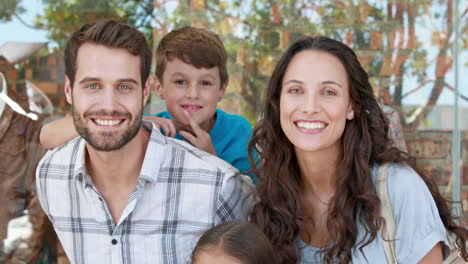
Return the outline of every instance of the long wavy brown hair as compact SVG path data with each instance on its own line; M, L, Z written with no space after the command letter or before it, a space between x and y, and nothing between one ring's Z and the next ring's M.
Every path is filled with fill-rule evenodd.
M414 160L393 146L393 142L388 135L388 121L375 97L366 72L360 64L353 50L342 43L326 37L307 37L292 44L279 60L269 81L262 112L263 119L254 127L252 140L249 144L249 158L254 172L259 180L255 193L258 203L254 205L250 215L251 219L269 238L280 258L280 263L295 263L298 259L298 250L294 243L299 235L299 231L307 230L307 219L301 194L300 179L300 171L293 146L280 127L280 111L279 106L283 75L294 55L305 50L317 50L329 53L340 60L347 72L351 102L354 107L354 119L347 120L341 140L341 149L335 180L335 194L330 202L326 223L326 228L333 241L330 246L322 249L324 263L350 263L352 256L352 250L355 246L362 252L364 247L375 239L384 221L380 214L381 203L377 195L371 174L371 167L387 162L407 164L415 169ZM456 224L447 200L442 196L433 182L417 170L426 184L436 203L441 219L447 230L455 236L457 244L462 250L462 257L467 261L466 242L468 235L468 230ZM362 224L367 234L361 240L357 241L358 234L357 223Z

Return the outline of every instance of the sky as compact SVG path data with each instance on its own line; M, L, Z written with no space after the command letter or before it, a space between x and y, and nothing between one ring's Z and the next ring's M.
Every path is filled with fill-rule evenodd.
M0 45L8 41L31 42L47 42L47 32L43 30L39 30L30 28L21 23L19 20L12 16L12 21L5 23L0 23ZM23 20L29 24L33 25L35 16L43 10L43 5L41 0L22 0L21 3L25 7L27 11L19 17Z

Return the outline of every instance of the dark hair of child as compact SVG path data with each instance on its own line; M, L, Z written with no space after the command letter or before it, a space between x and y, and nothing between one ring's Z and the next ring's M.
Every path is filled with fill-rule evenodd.
M237 259L243 263L248 264L276 264L277 262L273 248L267 237L253 224L245 221L236 220L234 221L226 222L209 229L199 240L192 253L192 262L196 264L197 257L201 252L220 251L228 255Z

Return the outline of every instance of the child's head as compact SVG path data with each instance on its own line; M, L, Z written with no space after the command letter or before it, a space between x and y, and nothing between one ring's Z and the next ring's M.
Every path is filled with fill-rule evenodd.
M203 235L198 242L192 254L192 260L193 264L223 263L228 264L272 264L277 263L272 245L264 234L253 224L243 221L235 220L237 221L226 222L212 228Z
M185 27L170 32L162 38L156 51L156 91L166 102L167 108L177 126L188 126L188 122L182 110L188 111L191 115L204 130L209 130L213 122L213 116L215 112L217 104L223 96L228 83L227 63L227 53L219 36L207 30L190 27Z

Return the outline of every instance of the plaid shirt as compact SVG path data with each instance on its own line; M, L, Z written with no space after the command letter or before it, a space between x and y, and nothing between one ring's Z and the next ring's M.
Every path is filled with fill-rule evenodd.
M136 188L130 196L119 222L115 225L104 200L95 187L86 171L85 162L85 141L79 137L56 149L48 152L41 161L36 172L38 197L43 208L53 224L67 255L72 263L127 263L189 263L192 249L203 232L217 224L235 219L245 219L251 203L244 199L252 187L251 180L246 176L240 175L237 170L222 160L195 148L184 142L163 136L154 125L144 122L143 127L152 131Z

